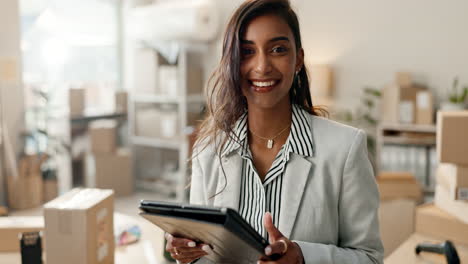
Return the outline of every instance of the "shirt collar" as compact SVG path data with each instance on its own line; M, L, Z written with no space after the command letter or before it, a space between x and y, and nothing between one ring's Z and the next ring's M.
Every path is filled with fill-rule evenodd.
M309 114L298 105L292 104L292 121L290 134L286 142L287 152L292 152L304 156L313 156L314 149L313 146L313 141L311 133L311 126L309 116ZM244 145L247 138L248 125L247 118L247 110L238 120L235 125L230 137L227 141L223 149L222 156L225 156L236 150L241 149Z

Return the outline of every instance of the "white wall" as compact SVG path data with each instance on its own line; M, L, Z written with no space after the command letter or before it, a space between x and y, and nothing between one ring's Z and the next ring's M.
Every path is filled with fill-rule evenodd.
M335 69L336 105L341 108L351 108L358 104L360 91L365 85L380 88L393 81L395 71L405 70L413 73L416 80L425 84L440 97L445 97L454 77L458 75L462 84L468 85L468 36L466 32L468 25L468 1L462 0L441 1L407 0L378 1L372 0L345 1L337 0L321 1L317 0L292 0L293 5L297 11L300 21L306 60L310 64L328 63ZM221 0L220 5L224 14L230 14L242 0L231 1Z
M12 148L17 153L21 148L21 142L19 136L24 127L24 109L23 90L21 72L20 32L18 5L18 0L0 0L0 86L2 98L1 99L1 107L4 125L8 126L8 133L12 142ZM4 201L4 175L0 174L0 206ZM1 161L4 168L4 160Z

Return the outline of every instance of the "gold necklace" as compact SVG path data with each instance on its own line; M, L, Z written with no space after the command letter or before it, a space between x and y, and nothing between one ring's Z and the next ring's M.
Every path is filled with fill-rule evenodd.
M291 124L288 124L287 126L280 131L277 135L272 138L267 138L260 136L256 134L252 131L249 128L249 130L252 134L253 135L261 139L266 140L267 140L267 147L268 149L272 149L274 144L274 139L281 135L286 129L290 127Z

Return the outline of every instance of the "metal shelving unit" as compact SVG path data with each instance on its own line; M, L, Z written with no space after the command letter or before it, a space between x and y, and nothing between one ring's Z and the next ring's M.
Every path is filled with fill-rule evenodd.
M203 94L204 81L203 76L199 76L202 83L195 85L200 85L201 90L197 93L188 93L193 90L188 86L196 84L190 83L188 70L193 70L191 62L194 61L190 56L194 54L201 57L207 51L201 45L192 45L185 43L181 43L176 65L177 69L177 85L178 95L174 96L164 95L147 91L146 87L144 92L134 92L134 89L130 89L128 116L130 129L130 143L134 149L140 147L144 147L156 149L161 152L169 150L178 152L177 171L176 179L169 181L157 177L150 179L141 179L136 172L136 185L138 189L151 190L166 195L171 196L175 195L175 200L181 202L187 201L187 190L186 190L189 168L188 164L190 143L186 131L189 126L189 118L190 106L194 105L202 107L205 102ZM175 105L175 110L177 113L177 124L178 130L176 136L169 138L144 136L137 134L136 119L139 110L138 106L144 104L156 107L163 105ZM140 48L144 48L148 49L148 47L142 47L139 43L129 42L127 47L130 51ZM148 87L151 89L158 90L157 87ZM160 56L155 49L156 57ZM137 164L138 160L134 160L134 164ZM162 62L157 59L157 64ZM136 69L139 65L132 66Z

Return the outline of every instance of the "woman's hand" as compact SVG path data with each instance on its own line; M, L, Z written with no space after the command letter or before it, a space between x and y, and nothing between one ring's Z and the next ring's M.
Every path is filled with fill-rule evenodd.
M165 237L167 241L166 246L166 251L170 252L172 258L176 260L180 263L190 263L206 255L210 254L211 250L210 246L205 244L197 244L193 241L189 239L174 237L170 234L166 233Z
M269 235L270 245L265 248L265 255L261 257L257 263L260 264L303 264L304 261L301 249L296 243L292 242L287 238L283 236L279 230L274 226L272 222L272 216L268 211L264 216L264 225ZM269 260L269 257L276 254L280 256L277 260Z

